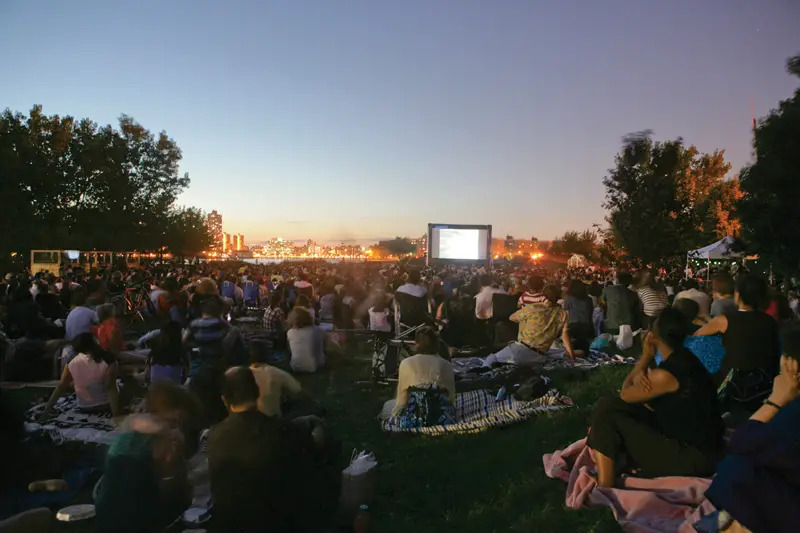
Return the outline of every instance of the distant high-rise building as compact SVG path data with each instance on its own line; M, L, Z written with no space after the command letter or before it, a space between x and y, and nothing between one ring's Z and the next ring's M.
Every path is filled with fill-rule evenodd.
M223 233L222 246L222 252L227 253L233 250L233 242L232 235L228 233Z
M245 250L246 248L243 234L237 234L237 238L238 242L237 250Z
M222 215L215 210L207 215L206 225L208 228L210 233L213 238L213 244L212 246L213 250L218 252L223 251L224 243L222 220Z

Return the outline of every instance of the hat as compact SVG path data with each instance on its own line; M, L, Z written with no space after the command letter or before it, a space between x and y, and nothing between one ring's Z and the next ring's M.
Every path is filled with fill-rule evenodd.
M4 278L7 281L13 280L14 276L12 273L7 273Z

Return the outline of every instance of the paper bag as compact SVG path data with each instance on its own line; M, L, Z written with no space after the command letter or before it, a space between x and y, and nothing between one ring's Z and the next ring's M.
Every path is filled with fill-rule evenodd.
M370 505L374 501L375 491L375 475L377 462L373 454L365 451L358 453L354 452L353 457L349 466L342 471L339 506L340 516L346 520L351 519L355 515L362 504Z

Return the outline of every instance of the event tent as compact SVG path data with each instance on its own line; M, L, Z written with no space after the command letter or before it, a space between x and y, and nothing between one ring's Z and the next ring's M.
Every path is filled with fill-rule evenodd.
M737 251L733 251L735 239L731 236L726 236L721 240L699 249L687 252L687 259L704 259L709 261L719 259L735 259L744 257L744 253Z
M570 268L582 268L587 266L588 262L585 256L581 254L576 253L571 256L568 260L566 265Z

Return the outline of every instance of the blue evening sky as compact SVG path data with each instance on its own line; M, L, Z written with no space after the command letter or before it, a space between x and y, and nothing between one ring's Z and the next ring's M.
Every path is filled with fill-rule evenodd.
M151 0L4 0L0 2L0 106L27 112L33 104L43 104L45 112L88 117L105 125L126 112L152 131L165 130L183 149L182 171L189 172L193 182L180 203L223 212L225 231L244 233L248 242L272 237L367 241L396 235L421 236L428 222L492 223L496 234L549 239L569 229L581 230L604 220L602 180L626 133L651 128L659 140L680 136L704 150L724 148L736 171L751 158L751 98L760 117L795 90L798 81L785 73L785 59L800 52L800 0L404 0L400 1L346 0L227 1Z

